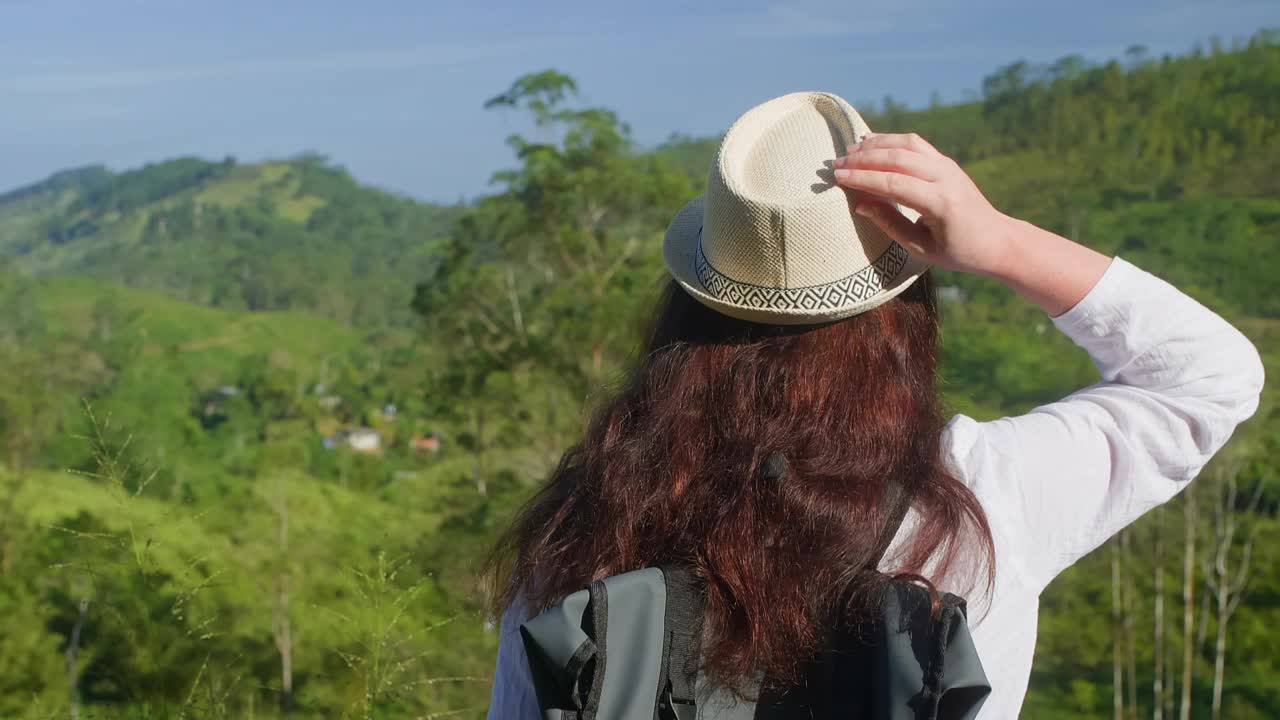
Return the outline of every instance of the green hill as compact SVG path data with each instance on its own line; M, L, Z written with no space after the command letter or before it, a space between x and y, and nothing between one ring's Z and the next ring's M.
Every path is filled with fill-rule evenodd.
M423 204L359 185L344 171L313 155L252 166L182 157L118 174L95 166L59 173L40 183L0 196L0 259L8 258L22 272L40 275L81 275L160 290L177 299L228 309L312 311L349 324L407 324L413 282L434 269L433 245L446 233L456 209Z

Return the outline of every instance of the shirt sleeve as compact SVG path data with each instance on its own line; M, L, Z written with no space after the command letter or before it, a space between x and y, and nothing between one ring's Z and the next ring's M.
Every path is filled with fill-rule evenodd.
M521 605L511 605L503 615L500 628L499 646L495 670L493 691L487 716L488 720L542 720L531 678L519 629L527 614Z
M1022 415L982 423L961 414L947 426L954 465L982 503L992 523L1010 536L1003 550L1018 557L1008 558L1040 590L1063 570L1151 508L1170 499L1189 482L1257 407L1265 373L1257 351L1246 337L1218 315L1164 281L1116 257L1092 290L1075 307L1052 319L1055 327L1090 354L1102 381Z

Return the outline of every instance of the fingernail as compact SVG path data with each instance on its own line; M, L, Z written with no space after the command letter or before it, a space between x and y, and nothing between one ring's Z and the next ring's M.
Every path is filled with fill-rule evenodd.
M837 181L842 180L848 179L850 177L851 171L847 169L837 169L834 171L834 175Z
M873 212L870 206L863 204L855 205L854 212L857 214L870 219L873 217Z
M832 168L843 168L846 162L846 158L842 157L836 157L832 162Z

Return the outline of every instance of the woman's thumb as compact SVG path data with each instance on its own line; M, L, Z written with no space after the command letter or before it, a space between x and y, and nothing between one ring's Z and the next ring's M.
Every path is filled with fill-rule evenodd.
M854 212L872 221L892 239L896 241L916 256L924 256L928 229L910 220L895 208L879 201L859 200L854 208Z

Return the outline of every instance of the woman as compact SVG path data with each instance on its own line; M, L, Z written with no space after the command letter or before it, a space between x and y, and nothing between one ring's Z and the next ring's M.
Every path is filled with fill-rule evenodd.
M831 611L852 612L878 588L847 571L870 551L885 520L889 478L912 490L911 509L878 567L884 573L922 576L936 588L968 596L973 639L993 689L980 717L1016 718L1026 689L1035 641L1038 595L1057 574L1142 514L1176 494L1256 409L1264 372L1252 344L1224 320L1165 282L1121 260L997 212L958 165L916 135L871 134L851 106L832 94L797 92L746 112L724 137L706 192L679 213L668 231L663 252L673 280L659 308L645 354L620 394L597 413L585 436L518 520L503 547L511 562L500 604L506 607L490 718L539 718L517 627L525 618L600 577L671 562L692 563L707 584L705 671L722 684L741 682L759 669L785 681L812 654ZM1021 416L981 423L963 415L943 419L935 387L938 320L928 266L994 277L1041 307L1058 329L1092 356L1103 381Z

